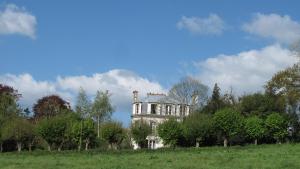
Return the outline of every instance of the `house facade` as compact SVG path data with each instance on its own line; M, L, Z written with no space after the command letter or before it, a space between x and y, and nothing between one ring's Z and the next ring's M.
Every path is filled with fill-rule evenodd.
M146 98L140 100L139 98L138 91L133 91L133 98L132 109L131 122L133 123L136 121L142 120L149 124L152 128L152 132L147 138L148 144L148 148L153 149L164 147L162 139L158 136L156 128L161 123L167 120L172 117L178 120L178 121L182 121L184 117L189 115L190 111L190 106L186 104L181 103L176 100L169 97L164 94L152 93L148 93ZM133 140L133 145L134 149L138 149L139 147Z

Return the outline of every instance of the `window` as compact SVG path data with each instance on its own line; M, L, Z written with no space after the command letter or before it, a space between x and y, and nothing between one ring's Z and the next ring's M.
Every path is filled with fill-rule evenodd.
M138 114L139 114L139 104L135 104L135 113Z
M171 110L172 106L170 105L166 105L166 113L167 115L171 115L172 109Z
M184 105L180 105L180 114L181 116L185 116L186 108Z
M156 114L156 109L157 105L155 104L151 104L151 114Z

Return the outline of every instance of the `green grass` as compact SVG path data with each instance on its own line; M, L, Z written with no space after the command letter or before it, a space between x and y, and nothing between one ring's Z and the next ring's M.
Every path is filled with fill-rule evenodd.
M95 151L89 152L56 152L36 151L31 153L27 152L19 153L4 153L0 154L0 168L9 169L95 169L140 169L144 168L171 169L192 169L196 168L211 169L215 168L226 169L243 169L241 168L250 169L269 169L300 168L300 144L285 144L281 145L268 145L237 147L224 148L220 147L193 148L187 149L166 150L146 151L130 151L108 152L99 152Z

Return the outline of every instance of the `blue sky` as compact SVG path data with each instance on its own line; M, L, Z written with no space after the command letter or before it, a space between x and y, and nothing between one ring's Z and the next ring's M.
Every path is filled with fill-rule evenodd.
M115 118L129 124L130 94L132 89L139 88L142 95L153 90L160 92L165 92L183 76L191 75L210 86L216 81L225 89L232 85L238 93L259 91L264 82L271 77L273 73L294 63L295 59L290 56L289 46L299 37L300 20L299 1L273 1L269 0L243 1L220 1L216 0L204 1L106 1L49 1L21 0L9 1L0 1L0 82L13 86L25 94L21 104L30 106L37 98L46 94L57 93L74 103L77 86L83 86L92 97L97 88L104 90L108 89L115 95L112 99L118 109ZM28 16L18 20L16 16L24 14ZM247 78L252 80L248 83L243 80ZM11 23L10 28L6 23Z

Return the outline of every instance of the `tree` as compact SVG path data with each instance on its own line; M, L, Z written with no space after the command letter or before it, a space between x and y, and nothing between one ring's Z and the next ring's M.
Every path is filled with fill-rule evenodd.
M263 120L257 117L257 116L253 116L248 118L245 120L245 131L247 135L250 139L254 140L254 144L257 145L257 142L259 138L263 137L265 131L264 126Z
M17 115L20 111L20 109L17 103L18 99L22 96L19 94L18 94L17 90L16 90L11 87L6 85L0 84L0 152L2 152L3 148L3 146L2 145L4 140L1 129L5 126L3 126L6 121L11 118L17 116Z
M243 118L240 113L235 110L231 108L225 108L220 110L215 113L213 118L214 120L214 125L217 131L222 135L224 142L224 147L227 147L228 143L228 140L233 136L237 135L241 130L243 126Z
M174 148L178 145L180 140L183 136L183 131L182 127L180 123L175 120L177 119L172 118L158 125L158 134L160 138L162 138L164 145L169 145Z
M214 86L212 95L210 99L209 99L207 104L204 108L204 112L208 113L209 114L213 114L219 110L225 107L224 104L222 97L220 93L220 89L217 84L217 82Z
M284 118L283 116L278 113L271 113L267 118L265 122L266 128L269 134L280 144L284 139L287 135L288 134L287 129L288 127L287 122Z
M36 104L33 106L34 116L35 119L46 118L48 118L53 117L62 113L70 109L69 103L64 100L60 97L56 95L49 95L51 96L46 96L38 100Z
M169 97L173 98L183 104L186 104L194 106L196 108L202 107L205 102L207 98L208 87L203 84L199 81L193 78L188 76L183 78L176 84L171 88L168 94Z
M94 122L90 119L85 119L87 120L81 120L74 123L73 122L72 129L72 137L74 141L78 144L78 150L80 151L81 149L82 139L85 144L85 150L88 150L90 144L94 139L96 135L95 132Z
M15 140L17 144L17 149L19 153L22 149L22 145L25 140L25 138L33 133L33 126L26 120L19 117L17 118L12 119L8 121L7 121L2 129L2 138L7 139L11 139Z
M38 134L48 143L48 149L50 152L53 148L57 147L58 151L60 151L63 145L68 139L68 128L70 124L74 122L71 117L72 116L63 115L59 115L61 116L57 116L47 119L46 118L41 120L38 124L37 129Z
M185 118L183 122L184 135L185 137L189 142L197 147L199 146L201 142L203 142L210 136L213 131L213 123L212 119L210 115L201 113L200 112L196 112Z
M99 139L100 135L100 122L101 122L106 119L110 119L111 116L114 109L110 102L110 96L108 92L97 91L97 94L92 107L92 113L95 118L97 122L97 136Z
M261 118L266 118L266 116L275 111L280 111L280 112L284 111L284 104L279 104L277 103L275 98L267 94L258 93L254 93L254 94L245 95L240 98L240 102L238 106L241 113L246 116L251 116L256 115Z
M18 99L22 96L16 92L18 91L16 89L15 91L12 87L0 84L0 128L2 123L3 124L6 118L10 118L12 116L16 116L20 110L20 109L17 103Z
M295 113L296 108L298 104L298 102L300 98L300 64L298 63L284 70L280 71L273 76L271 80L268 81L266 86L265 87L265 92L269 95L274 96L272 97L277 98L277 101L286 106L286 110L290 113Z
M122 142L125 136L124 131L123 127L122 129L122 124L118 122L110 121L112 122L107 122L102 125L101 134L102 138L108 142L109 144L109 148L112 149L117 149L118 147Z
M76 108L75 108L77 113L81 115L79 116L82 118L87 118L91 116L91 104L85 91L83 88L80 88L79 92L77 97Z
M151 126L144 121L142 120L138 120L140 121L135 121L131 126L131 132L133 140L137 143L140 148L146 148L147 146L147 139L146 141L147 136L151 134L152 131Z

